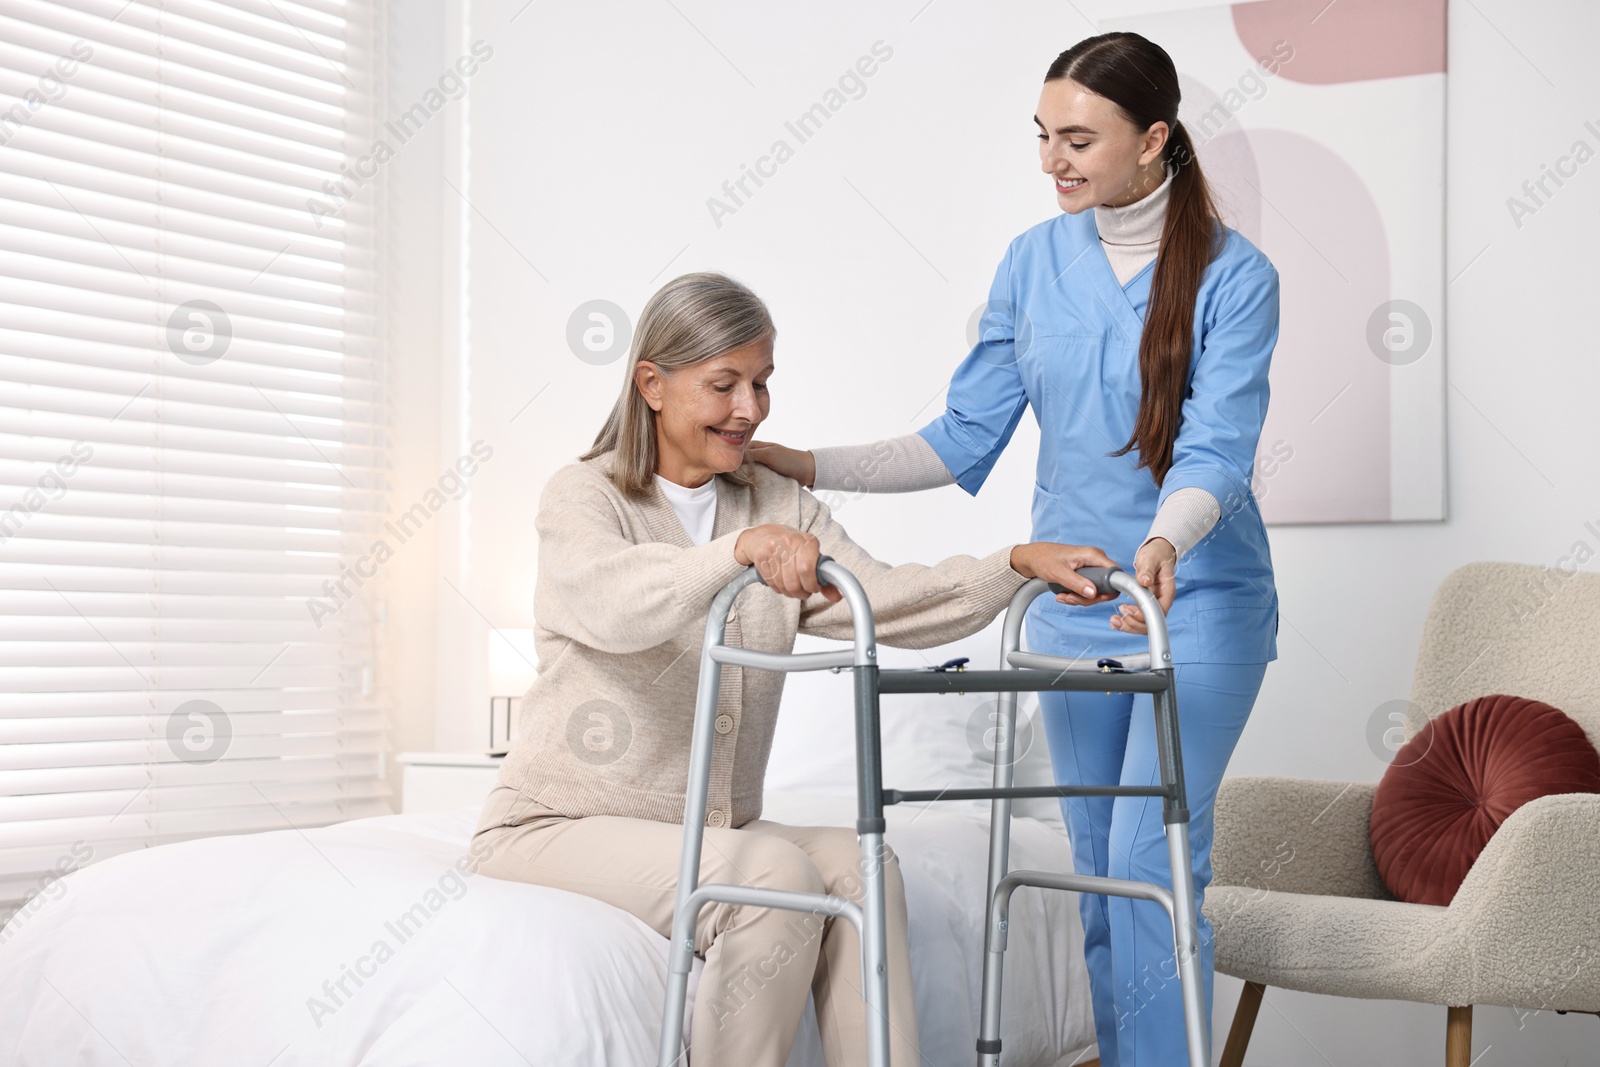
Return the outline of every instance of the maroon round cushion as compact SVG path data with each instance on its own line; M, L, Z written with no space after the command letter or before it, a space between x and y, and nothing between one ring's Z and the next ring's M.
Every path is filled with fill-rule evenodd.
M1501 823L1523 804L1546 795L1577 792L1600 792L1600 755L1577 722L1559 710L1539 701L1504 694L1475 698L1436 717L1399 750L1375 791L1369 826L1374 858L1383 883L1399 901L1447 906L1480 853Z

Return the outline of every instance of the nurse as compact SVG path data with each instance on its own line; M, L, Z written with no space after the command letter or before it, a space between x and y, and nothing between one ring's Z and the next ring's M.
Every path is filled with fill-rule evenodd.
M1047 71L1035 115L1042 168L1053 182L1062 213L1014 238L995 273L979 342L955 369L944 413L914 434L869 444L801 451L754 441L751 456L815 489L900 493L954 483L976 495L1028 407L1040 426L1032 539L1094 543L1131 570L1166 610L1175 664L1206 1007L1212 1002L1214 932L1199 908L1210 879L1214 798L1276 648L1278 602L1266 533L1250 483L1268 398L1268 368L1278 332L1279 277L1266 255L1221 221L1179 113L1179 81L1168 53L1139 34L1118 32L1085 39L1056 58ZM1104 1067L1165 1067L1186 1061L1186 1042L1170 922L1154 902L1085 894L1081 906L1099 1050ZM1150 696L1040 692L1040 708L1057 782L1070 785L1159 784ZM1140 797L1062 798L1077 872L1171 884L1159 799ZM1127 654L1144 649L1145 621L1138 609L1068 594L1037 598L1025 619L1029 648L1059 656Z

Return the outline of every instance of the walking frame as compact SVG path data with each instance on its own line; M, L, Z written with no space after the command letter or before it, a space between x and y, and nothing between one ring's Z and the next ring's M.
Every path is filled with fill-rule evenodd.
M1012 894L1022 886L1131 897L1158 902L1172 921L1190 1067L1205 1067L1208 1023L1205 1013L1174 675L1165 617L1155 596L1119 568L1085 568L1077 572L1103 594L1123 593L1139 605L1148 627L1148 652L1117 659L1056 657L1019 650L1022 621L1030 603L1041 593L1068 591L1042 579L1031 579L1012 598L1005 617L999 670L883 669L877 665L873 614L863 588L849 571L825 555L817 567L819 581L836 586L849 605L854 625L853 649L785 655L724 645L726 618L742 589L762 581L754 565L733 579L716 595L708 613L693 728L682 849L657 1067L685 1067L682 1032L697 916L706 903L715 902L803 911L846 919L856 928L862 951L862 992L868 1007L868 1062L874 1067L890 1067L884 885L881 871L885 806L899 803L991 799L991 831L980 1027L976 1046L978 1067L999 1067L1002 974ZM856 827L862 863L863 904L838 896L723 884L698 885L721 668L724 663L763 671L854 671L858 817ZM1017 692L1046 690L1150 693L1153 702L1161 784L1157 787L1109 786L1012 786ZM1161 796L1173 885L1079 874L1007 869L1012 800L1064 796ZM993 788L904 790L882 787L879 698L884 693L968 693L998 693Z

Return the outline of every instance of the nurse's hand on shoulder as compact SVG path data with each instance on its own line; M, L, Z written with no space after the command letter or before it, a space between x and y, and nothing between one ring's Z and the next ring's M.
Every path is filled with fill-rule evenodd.
M1096 594L1094 584L1074 573L1082 567L1113 567L1117 565L1098 547L1044 542L1017 545L1011 552L1010 563L1013 570L1026 578L1039 578L1061 585L1072 592L1056 595L1056 600L1061 603L1080 606L1099 603L1116 598L1118 593Z
M812 452L788 448L779 444L752 439L746 449L747 458L763 464L783 475L797 481L806 488L812 488L816 474L815 458Z
M1177 556L1175 548L1166 538L1156 537L1147 541L1136 553L1134 569L1136 580L1155 594L1164 613L1169 612L1175 593L1175 572ZM1142 612L1135 604L1119 605L1119 614L1111 618L1111 626L1119 631L1143 635L1148 632L1147 624Z
M836 586L820 584L816 569L822 550L817 536L779 524L765 524L746 529L735 542L735 560L744 566L755 565L764 582L779 594L804 600L820 591L830 603L842 600L842 593Z

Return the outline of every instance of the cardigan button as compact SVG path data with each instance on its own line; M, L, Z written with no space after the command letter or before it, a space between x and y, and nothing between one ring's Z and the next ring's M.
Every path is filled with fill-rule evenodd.
M713 827L721 827L725 825L727 820L726 814L721 809L712 809L707 816L707 825Z
M718 734L727 734L733 729L733 721L730 715L724 714L719 714L715 720L715 729Z

